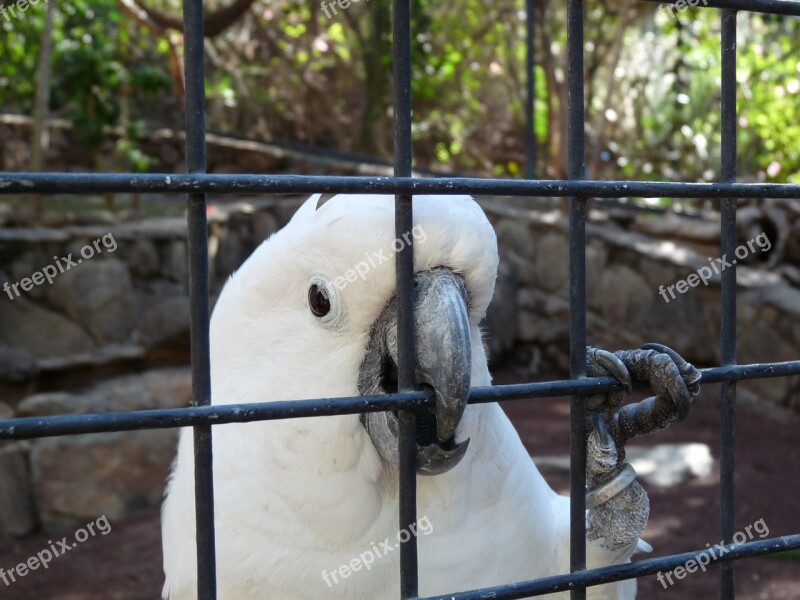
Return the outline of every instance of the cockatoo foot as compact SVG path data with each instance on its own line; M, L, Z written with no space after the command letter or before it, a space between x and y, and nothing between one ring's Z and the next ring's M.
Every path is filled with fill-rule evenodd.
M623 390L605 395L587 397L587 407L590 412L590 430L587 440L587 509L587 537L609 550L633 550L646 524L649 513L649 501L646 492L635 479L635 471L625 460L625 443L632 438L664 429L672 422L683 420L688 414L692 402L698 393L701 376L698 370L671 349L659 344L645 344L639 349L612 353L594 348L587 348L587 374L591 376L613 376L623 385ZM648 383L657 394L639 402L620 407L632 389L634 381Z

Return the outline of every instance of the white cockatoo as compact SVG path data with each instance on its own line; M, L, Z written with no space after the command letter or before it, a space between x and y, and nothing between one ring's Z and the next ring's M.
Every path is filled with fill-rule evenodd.
M504 412L496 403L467 405L468 387L491 385L479 324L493 295L499 256L494 231L479 206L470 197L414 197L414 228L396 240L392 196L342 195L331 198L312 196L286 226L263 243L225 285L210 320L212 401L214 405L377 394L396 391L395 253L413 239L414 251L417 382L435 390L436 409L418 417L418 525L413 532L398 531L397 416L389 412L221 425L213 429L217 578L221 600L317 600L325 597L352 600L393 600L399 596L399 541L414 533L419 541L419 594L426 596L525 580L569 572L569 498L556 494L539 473ZM614 413L620 401L589 399L595 422L590 427L587 481L611 499L587 511L587 560L589 568L629 561L648 516L647 496L636 482L631 483L622 445L632 435L665 427L696 392L696 370L666 349L613 354L589 349L590 374L613 374L628 387L631 378L649 380L660 396ZM192 429L181 430L178 452L163 508L164 598L187 600L197 598ZM635 581L589 588L589 598L634 599Z

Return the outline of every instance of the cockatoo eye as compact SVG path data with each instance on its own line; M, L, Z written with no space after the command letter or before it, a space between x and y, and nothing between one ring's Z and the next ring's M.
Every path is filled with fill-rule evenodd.
M321 275L315 275L310 278L307 285L307 304L317 323L321 324L330 329L337 329L343 325L345 320L345 312L340 291L329 278Z
M308 296L308 303L311 310L314 315L321 318L327 315L331 309L330 299L327 290L321 285L314 283L309 287Z

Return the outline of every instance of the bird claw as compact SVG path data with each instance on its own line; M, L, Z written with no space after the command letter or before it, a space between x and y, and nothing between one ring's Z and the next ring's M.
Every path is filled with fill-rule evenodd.
M614 470L618 463L618 455L615 443L609 431L603 418L597 413L592 413L591 417L592 425L592 429L587 438L587 471L597 477L609 473Z
M627 393L632 392L632 382L630 374L625 364L614 354L604 350L590 347L587 353L587 369L590 375L604 375L611 374L620 382ZM604 372L597 372L601 370Z
M586 356L587 370L587 375L591 377L601 377L610 375L617 379L623 386L623 391L618 391L603 395L587 396L586 401L588 411L599 411L606 420L612 415L614 410L618 408L632 389L632 380L627 367L615 354L598 348L588 347Z
M613 353L594 348L587 348L587 373L591 376L614 376L622 385L624 390L600 396L592 396L587 399L587 409L601 415L617 447L620 459L624 461L624 445L629 439L664 429L671 423L685 419L688 414L693 400L699 391L701 376L700 372L673 350L661 344L649 343L636 350L626 350ZM632 389L634 381L648 383L657 394L640 402L620 407L625 397Z

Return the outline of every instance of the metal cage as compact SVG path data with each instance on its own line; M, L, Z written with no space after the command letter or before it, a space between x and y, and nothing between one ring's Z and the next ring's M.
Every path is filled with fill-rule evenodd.
M680 566L706 549L598 569L585 570L585 396L621 389L614 378L585 378L586 316L585 235L587 198L658 197L719 199L721 204L721 252L732 254L736 246L736 198L800 198L800 184L736 184L736 23L738 10L800 17L800 0L704 0L705 6L722 12L721 138L722 180L718 183L701 183L585 180L583 49L584 0L568 0L568 122L569 180L535 180L535 140L533 134L533 0L528 0L526 132L526 180L494 180L475 178L412 178L410 0L393 0L393 71L395 102L394 177L346 177L286 175L210 175L205 173L203 8L201 0L184 0L187 174L0 173L0 194L74 194L122 192L188 194L188 212L193 406L188 408L0 420L0 441L72 434L192 426L194 435L198 578L199 600L216 599L212 427L224 423L400 410L400 469L399 530L416 522L415 441L415 409L433 405L432 395L414 390L412 287L412 245L406 245L397 255L399 393L384 396L284 401L260 404L210 406L209 317L206 193L395 193L395 232L411 231L414 193L569 197L570 380L471 389L470 403L571 395L571 573L477 590L457 591L436 598L458 600L488 598L509 600L568 590L574 600L585 599L587 586L635 578ZM722 272L721 329L721 366L702 370L702 384L719 383L721 402L721 484L720 529L726 544L732 544L735 527L735 437L737 380L800 375L800 361L746 365L736 365L736 265ZM730 546L726 553L710 562L721 562L720 599L734 599L734 560L800 548L800 533ZM401 599L419 600L416 537L400 544Z

